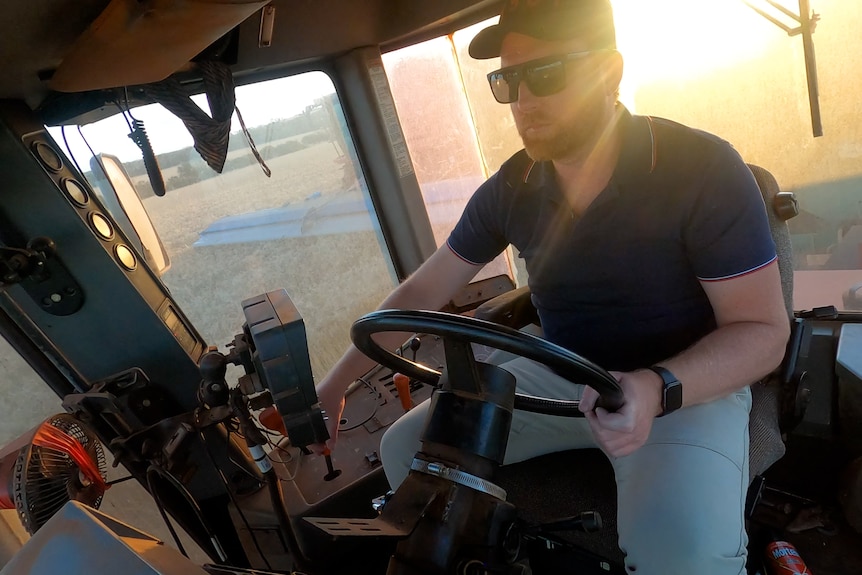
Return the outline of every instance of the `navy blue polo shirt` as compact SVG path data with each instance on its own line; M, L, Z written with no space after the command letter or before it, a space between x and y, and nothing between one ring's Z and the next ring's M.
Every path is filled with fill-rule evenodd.
M753 175L733 148L720 138L664 119L632 115L623 109L620 119L623 138L619 160L609 184L595 199L580 218L574 215L556 181L552 162L534 163L523 150L506 161L474 194L447 242L452 252L477 266L489 262L511 243L525 260L533 301L538 311L546 338L609 369L628 370L648 366L679 353L716 327L713 311L700 282L719 281L747 274L771 263L776 257L763 200Z

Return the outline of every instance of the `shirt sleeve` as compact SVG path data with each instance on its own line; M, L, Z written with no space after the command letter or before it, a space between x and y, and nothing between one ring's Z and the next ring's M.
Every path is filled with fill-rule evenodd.
M776 252L762 195L753 175L737 152L727 144L719 146L714 160L706 171L700 192L695 199L684 233L687 251L695 273L700 281L718 281L744 275L767 265L776 259Z
M464 260L475 265L483 265L491 261L508 246L503 227L501 214L505 208L502 193L505 184L499 171L481 185L469 200L461 217L447 240L448 247L458 256Z

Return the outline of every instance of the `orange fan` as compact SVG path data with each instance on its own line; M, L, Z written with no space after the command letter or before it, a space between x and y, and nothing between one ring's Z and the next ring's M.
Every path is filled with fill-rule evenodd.
M32 535L69 500L76 500L95 508L99 506L106 488L106 463L103 449L95 434L74 417L68 414L58 414L48 419L35 429L20 437L0 451L0 509L16 509L25 528Z

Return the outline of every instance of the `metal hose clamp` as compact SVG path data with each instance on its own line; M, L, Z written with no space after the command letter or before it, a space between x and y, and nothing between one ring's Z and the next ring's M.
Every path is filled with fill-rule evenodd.
M507 494L505 490L497 485L486 480L476 476L457 469L451 468L437 462L429 462L415 457L410 468L411 470L445 479L457 484L462 485L482 493L490 495L503 501L506 501Z

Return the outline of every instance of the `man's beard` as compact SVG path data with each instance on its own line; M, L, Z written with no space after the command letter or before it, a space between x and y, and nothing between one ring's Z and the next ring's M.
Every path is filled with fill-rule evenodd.
M596 105L582 108L578 113L567 119L556 121L550 134L539 136L531 136L518 124L518 130L527 153L533 161L549 161L577 157L585 157L592 151L606 122L605 112L602 106ZM525 123L529 123L529 118L524 118Z

